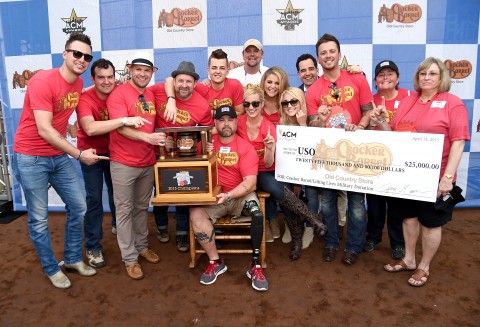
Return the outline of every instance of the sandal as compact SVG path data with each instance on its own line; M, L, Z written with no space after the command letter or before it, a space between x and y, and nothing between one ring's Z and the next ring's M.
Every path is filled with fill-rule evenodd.
M414 273L410 278L408 281L409 285L416 287L420 287L426 284L427 280L429 276L429 272L427 272L422 269L416 269Z
M417 268L415 267L411 268L407 266L407 265L402 258L401 260L397 260L384 266L385 271L390 272L410 271L413 271Z

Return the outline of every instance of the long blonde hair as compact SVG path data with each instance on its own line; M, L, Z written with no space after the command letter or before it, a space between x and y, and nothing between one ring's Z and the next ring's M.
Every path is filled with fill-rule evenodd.
M260 86L263 90L264 88L265 82L269 75L276 75L279 80L279 92L277 96L277 100L279 97L283 92L286 88L290 87L287 73L281 67L275 66L274 66L265 71L261 79Z
M282 125L288 125L299 126L298 121L297 123L296 117L290 117L286 114L281 105L281 101L283 101L286 94L289 94L295 98L299 100L300 110L304 110L305 111L307 110L306 105L306 101L304 93L301 89L294 87L289 87L283 91L279 98L278 105L279 103L280 111L280 117L281 115L280 121Z

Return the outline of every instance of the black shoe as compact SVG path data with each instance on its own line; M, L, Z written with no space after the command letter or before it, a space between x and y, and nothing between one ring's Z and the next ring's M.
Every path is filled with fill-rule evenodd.
M338 228L338 239L341 240L343 239L344 227L344 226L339 225Z
M323 259L328 262L334 261L336 257L336 253L337 249L331 248L324 248L323 255Z
M394 260L399 260L403 259L405 255L405 251L404 247L400 246L398 246L392 249L392 253L391 255Z
M357 254L349 251L346 251L343 258L343 262L344 262L349 265L351 265L355 264L356 261L358 256Z
M188 237L188 235L178 235L176 236L177 250L180 252L184 253L188 251L189 251L190 247Z
M364 248L363 246L363 251L366 252L372 252L374 249L376 244L371 240L367 240L365 243Z

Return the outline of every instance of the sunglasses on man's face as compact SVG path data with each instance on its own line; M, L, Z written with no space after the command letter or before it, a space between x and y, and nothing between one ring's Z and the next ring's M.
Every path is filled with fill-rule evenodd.
M89 54L86 54L80 51L71 49L67 49L64 51L68 52L72 52L74 58L79 59L81 59L83 55L85 61L87 62L91 62L93 58L93 56Z
M146 102L144 95L143 96L142 94L138 96L138 98L142 103L142 107L144 112L149 112L149 107L147 103Z
M254 108L260 107L259 106L261 103L261 101L254 101L250 102L247 101L243 102L244 109L245 108L249 108L251 104Z
M292 107L297 105L299 101L298 99L292 99L288 101L288 100L281 101L281 104L283 108L288 108L289 105L293 106Z

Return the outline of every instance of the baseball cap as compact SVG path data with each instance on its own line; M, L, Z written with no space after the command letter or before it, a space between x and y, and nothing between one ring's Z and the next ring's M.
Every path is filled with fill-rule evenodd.
M243 46L243 50L244 50L249 46L253 45L254 46L258 49L261 50L263 50L263 47L260 41L256 39L250 39L246 41Z
M215 113L215 119L220 119L222 116L227 115L233 118L237 118L237 115L234 107L232 106L222 106L218 108Z
M389 60L385 60L380 62L376 65L375 72L375 78L379 74L381 70L385 68L389 68L393 70L399 75L399 71L397 65L392 61Z
M130 64L126 65L129 67L132 65L140 65L149 66L153 68L154 72L155 72L159 69L153 65L153 59L152 55L148 52L144 51L139 51L134 54L134 55L132 60Z

